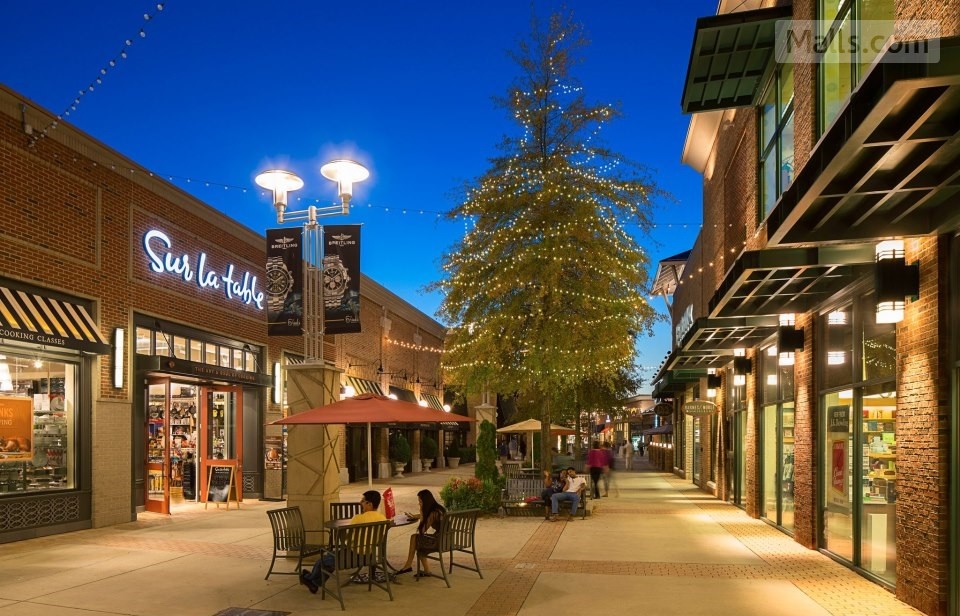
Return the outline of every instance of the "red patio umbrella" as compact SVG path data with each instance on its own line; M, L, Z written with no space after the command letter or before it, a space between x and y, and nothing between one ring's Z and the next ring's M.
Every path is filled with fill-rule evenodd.
M374 394L367 393L312 409L271 422L274 425L367 424L367 447L368 485L372 485L372 424L415 423L470 422L475 419L409 403Z

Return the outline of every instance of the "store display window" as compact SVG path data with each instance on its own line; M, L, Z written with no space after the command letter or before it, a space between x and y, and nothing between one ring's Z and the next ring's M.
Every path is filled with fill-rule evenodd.
M75 488L76 478L76 435L79 364L39 354L3 351L0 355L0 497Z
M794 366L792 362L782 365L777 347L773 345L762 349L760 353L763 402L762 427L762 457L764 517L786 530L792 531L794 527L794 452L795 444Z

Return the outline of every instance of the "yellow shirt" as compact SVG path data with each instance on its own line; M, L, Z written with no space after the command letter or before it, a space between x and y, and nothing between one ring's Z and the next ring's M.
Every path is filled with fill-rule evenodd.
M351 518L351 524L358 524L378 522L386 520L386 517L378 511L368 511L356 515Z

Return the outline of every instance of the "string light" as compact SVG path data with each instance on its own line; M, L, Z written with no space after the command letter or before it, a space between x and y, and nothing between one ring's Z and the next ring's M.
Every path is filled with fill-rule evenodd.
M422 351L440 354L442 354L446 351L442 348L434 347L427 345L410 343L394 339L388 337L384 337L384 340L389 343L407 349L418 351Z
M127 58L127 48L133 45L133 41L130 37L124 40L124 47L112 58L108 61L106 66L100 68L98 74L88 85L85 89L78 90L78 94L68 106L51 122L41 131L31 138L30 146L34 145L37 141L46 137L49 131L56 128L60 120L76 111L85 96L89 93L94 92L95 88L103 83L103 78L108 74L108 70L116 67L118 61ZM143 18L145 22L149 22L158 14L163 11L164 3L157 3L155 7L155 13L144 13ZM146 38L145 26L140 28L138 34L139 38Z

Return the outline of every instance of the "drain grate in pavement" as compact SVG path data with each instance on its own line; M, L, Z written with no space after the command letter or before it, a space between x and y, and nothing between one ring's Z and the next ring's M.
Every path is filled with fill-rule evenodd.
M287 616L291 612L281 611L263 610L248 608L229 607L216 613L214 616Z

